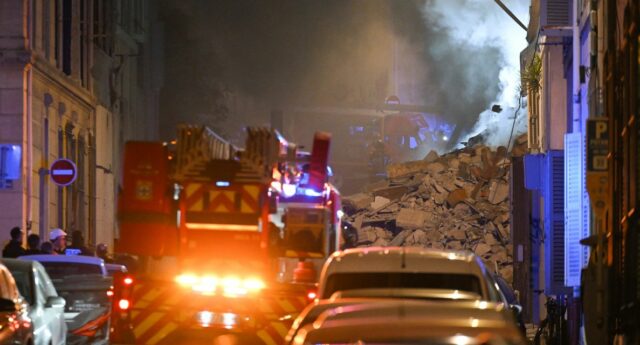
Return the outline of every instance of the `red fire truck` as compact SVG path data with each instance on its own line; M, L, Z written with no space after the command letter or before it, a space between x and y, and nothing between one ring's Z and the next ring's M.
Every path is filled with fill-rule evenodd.
M129 259L129 274L115 277L111 334L111 343L158 344L176 344L191 336L207 336L232 335L267 344L277 344L281 342L293 318L314 296L315 271L304 261L313 256L325 257L331 253L339 228L339 195L327 182L328 134L316 134L313 151L305 163L290 158L298 156L295 146L270 129L248 128L245 150L238 150L206 127L185 125L179 128L176 141L170 143L154 142L129 142L125 145L123 187L119 201L119 235L116 245L116 255ZM303 228L290 210L280 228L273 219L278 215L278 199L301 193L313 198L314 205L324 217L303 217ZM297 259L296 267L279 264L282 256ZM312 239L296 236L311 229Z

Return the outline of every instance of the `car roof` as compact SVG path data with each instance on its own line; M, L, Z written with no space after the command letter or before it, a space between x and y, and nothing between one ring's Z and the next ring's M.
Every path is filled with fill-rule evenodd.
M333 322L345 320L355 320L366 317L368 319L385 319L389 318L406 319L411 319L416 318L428 320L433 319L440 321L450 319L461 319L468 320L472 317L481 320L504 322L511 321L504 312L507 307L502 303L498 303L478 300L470 301L429 301L401 299L390 299L382 301L372 301L366 304L335 308L326 312L318 318L318 322L323 324L329 322Z
M13 268L21 271L25 270L29 270L33 268L34 264L35 261L7 258L2 258L0 261L3 264L8 268L11 269Z
M483 297L476 293L465 291L446 289L412 288L364 288L360 289L339 290L333 293L330 298L332 299L355 298L385 298L394 299L392 298L435 300L441 299L446 300L479 300Z
M77 263L98 265L102 266L105 264L101 258L91 256L75 255L57 255L39 254L37 255L29 255L18 257L21 259L33 260L41 262L60 262Z
M370 342L382 342L386 340L408 340L412 339L451 336L459 333L472 337L484 332L504 336L508 339L514 340L521 340L520 334L504 304L481 301L443 302L400 300L390 300L383 303L374 303L342 306L328 310L319 316L312 326L306 326L299 334L307 338L304 343L339 343L350 342L360 339Z
M486 270L478 257L471 253L467 252L414 247L364 247L335 252L325 263L321 275L320 295L323 295L324 285L328 276L335 273L351 273L392 272L464 274L472 274L479 277L485 276Z
M333 300L334 299L317 300L305 307L294 321L285 339L287 343L291 342L293 337L300 328L310 323L310 319L314 320L321 314L327 310L346 305L352 305L368 303L379 301L385 301L385 299L367 298L345 298Z
M439 250L426 248L410 247L366 247L364 248L355 248L337 252L332 255L325 266L332 270L347 271L370 272L396 270L402 267L411 270L417 270L423 272L469 273L469 268L476 265L468 265L476 260L475 254L466 252Z

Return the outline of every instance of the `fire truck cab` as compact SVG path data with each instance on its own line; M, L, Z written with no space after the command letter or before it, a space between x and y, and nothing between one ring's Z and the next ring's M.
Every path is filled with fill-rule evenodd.
M153 142L128 142L125 147L123 188L119 201L120 234L115 253L135 259L135 268L114 278L115 282L111 337L113 342L143 344L173 343L186 332L250 333L265 344L278 344L286 334L290 321L312 298L318 276L305 261L309 257L325 258L332 252L339 210L339 194L327 182L329 134L317 134L312 153L304 163L289 158L297 156L295 145L289 143L272 129L248 128L245 150L239 150L204 126L179 126L177 140L171 143ZM277 263L283 257L303 262L289 274L290 267ZM300 193L310 198L297 202L294 196ZM279 209L285 212L278 218Z

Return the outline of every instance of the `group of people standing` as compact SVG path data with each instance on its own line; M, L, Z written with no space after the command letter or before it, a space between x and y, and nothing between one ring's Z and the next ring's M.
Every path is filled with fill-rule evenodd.
M107 245L101 244L97 246L97 253L85 245L83 236L80 231L73 231L71 238L71 245L67 248L67 233L58 227L49 232L49 241L41 242L40 236L36 234L31 234L27 236L27 243L26 250L23 246L23 241L24 235L20 227L13 227L10 232L11 240L4 248L2 252L2 257L7 258L16 258L20 256L40 254L66 255L70 249L73 255L97 256L109 261Z

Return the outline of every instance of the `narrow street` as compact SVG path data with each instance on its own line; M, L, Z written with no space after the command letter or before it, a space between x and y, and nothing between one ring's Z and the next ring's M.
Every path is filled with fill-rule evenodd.
M640 0L214 0L0 0L0 206L0 345L132 344L147 345L198 344L236 345L327 344L640 345L640 230L636 208L640 197L639 152Z

